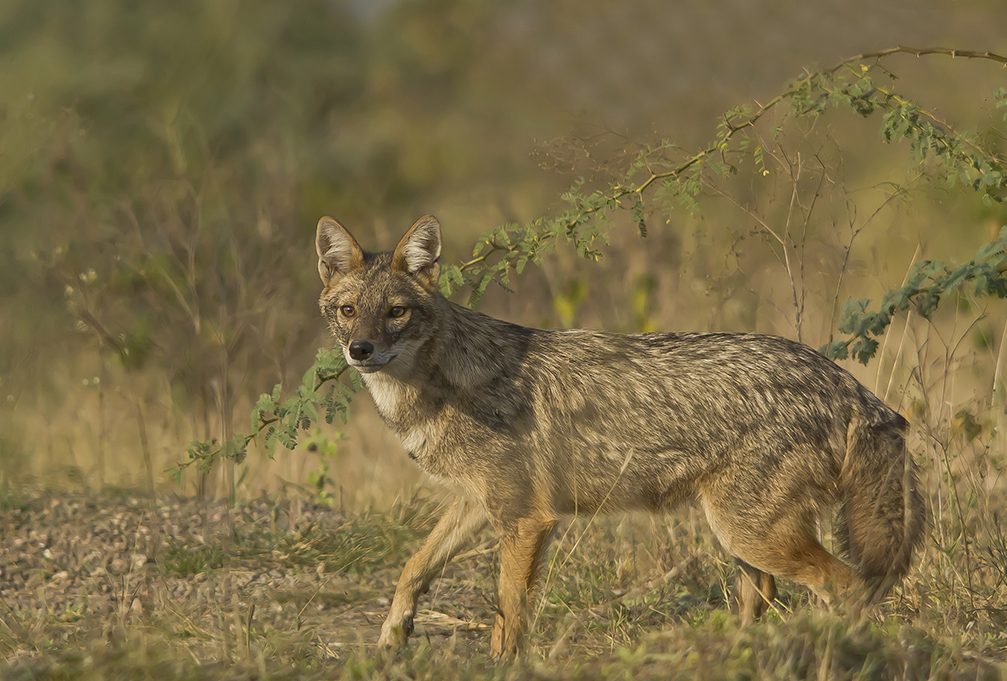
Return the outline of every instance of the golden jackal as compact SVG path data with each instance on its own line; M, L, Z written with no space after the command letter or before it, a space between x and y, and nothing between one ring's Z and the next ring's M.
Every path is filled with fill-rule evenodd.
M664 510L691 496L698 499L716 536L739 563L738 593L741 616L746 622L759 617L776 594L774 575L795 580L829 601L831 592L858 585L867 598L878 598L907 571L913 550L922 540L924 516L914 465L904 445L907 422L841 368L805 345L773 336L721 333L647 333L623 335L582 330L536 330L501 321L450 302L438 292L440 227L429 215L414 223L392 253L366 253L344 227L327 216L318 223L316 243L323 289L319 304L349 363L361 373L381 415L420 467L434 476L453 482L462 491L403 570L378 643L397 647L410 635L418 598L466 541L488 521L500 537L499 603L491 647L494 656L515 651L525 626L527 603L545 545L560 515L633 509ZM830 555L815 538L819 514L837 504L845 563Z

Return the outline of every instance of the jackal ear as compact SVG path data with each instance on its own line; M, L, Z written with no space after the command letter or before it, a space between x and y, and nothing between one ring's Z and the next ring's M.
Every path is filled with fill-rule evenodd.
M438 262L441 252L440 226L438 220L430 215L426 215L415 222L402 238L393 253L392 268L413 275L421 285L429 289L436 288L439 275L439 266Z
M353 270L362 266L364 261L363 251L349 232L340 224L329 216L320 219L317 226L316 239L316 249L318 256L318 268L320 277L326 287L335 279L344 276Z

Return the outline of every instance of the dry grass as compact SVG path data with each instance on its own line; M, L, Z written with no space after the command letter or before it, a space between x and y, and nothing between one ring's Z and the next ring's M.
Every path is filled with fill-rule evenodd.
M488 628L494 613L495 542L489 532L454 562L421 602L416 634L405 652L388 654L373 647L401 564L437 515L437 500L425 496L385 511L344 512L282 495L245 502L229 512L225 504L131 494L8 496L3 514L0 650L7 661L0 675L14 679L181 678L513 679L804 678L1004 678L1007 674L1007 591L1004 587L1007 540L988 497L970 488L969 543L954 538L955 517L938 514L930 541L906 581L867 620L855 622L814 602L804 589L784 583L775 606L762 623L743 629L731 609L733 566L713 543L698 510L686 506L667 516L636 515L572 521L561 530L548 558L525 659L497 664L488 658ZM930 483L940 482L941 471L924 459Z

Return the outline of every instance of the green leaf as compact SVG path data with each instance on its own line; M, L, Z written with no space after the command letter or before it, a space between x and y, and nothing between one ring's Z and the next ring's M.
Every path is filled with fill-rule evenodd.
M882 310L886 310L890 312L907 310L910 304L909 294L904 286L904 288L894 289L886 293L883 297L880 305Z
M264 440L264 446L269 457L271 459L275 457L277 446L277 430L275 426L270 426L267 431Z
M278 440L283 444L286 449L291 450L295 449L297 444L296 436L291 433L287 430L281 428L278 432Z
M317 374L315 366L313 366L307 370L303 376L299 392L304 397L310 397L315 391L315 385Z
M836 360L845 359L848 355L848 345L846 341L840 340L833 340L831 343L821 346L818 351L829 359Z
M313 424L318 422L320 418L315 402L308 402L303 405L302 425L302 429L307 429Z
M851 352L859 362L866 365L875 354L879 344L876 340L867 338L858 338L852 347Z
M641 197L637 196L636 200L633 205L631 211L632 218L637 227L640 237L646 238L648 233L644 208L644 203Z
M952 272L948 276L941 289L947 291L956 289L962 285L970 274L975 266L973 262L971 262L958 267Z
M182 465L177 465L170 468L166 471L170 479L175 485L182 486L182 478L184 469Z
M866 299L858 300L848 299L844 304L841 311L841 319L839 329L842 333L853 334L862 323L863 314L870 303L870 299Z
M923 291L916 299L916 307L919 315L928 320L938 306L940 301L940 294L934 291L929 289Z
M276 403L271 395L263 393L259 398L251 413L251 427L253 431L259 428L264 418L264 414L273 413L276 408Z

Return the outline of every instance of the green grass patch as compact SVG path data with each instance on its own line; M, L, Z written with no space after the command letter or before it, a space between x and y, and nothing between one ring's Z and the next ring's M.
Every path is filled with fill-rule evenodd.
M316 570L321 564L326 572L346 572L360 574L379 568L404 562L430 528L436 516L436 508L422 502L410 506L400 505L387 512L369 511L343 518L340 522L330 523L315 522L291 531L258 526L238 528L236 535L222 537L212 544L205 544L168 537L162 550L164 570L167 575L185 577L224 567L243 565L261 567L305 567Z
M187 577L220 568L224 565L226 554L220 546L211 546L191 547L170 539L162 549L163 564L165 573L172 576Z

